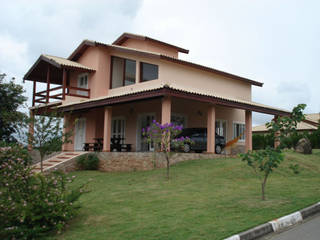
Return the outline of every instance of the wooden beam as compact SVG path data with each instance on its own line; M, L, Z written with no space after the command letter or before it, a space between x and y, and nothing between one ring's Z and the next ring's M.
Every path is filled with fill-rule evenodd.
M48 65L47 74L47 86L46 99L46 103L49 103L49 96L50 82L50 65Z
M66 91L67 77L67 71L64 67L63 70L63 79L62 94L62 100L65 100Z
M32 106L35 106L35 101L36 87L36 82L34 79L33 84L33 93Z

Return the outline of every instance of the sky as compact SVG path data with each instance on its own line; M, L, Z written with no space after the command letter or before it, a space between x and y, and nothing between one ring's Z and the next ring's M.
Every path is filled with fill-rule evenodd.
M301 102L307 104L306 113L320 113L320 40L320 1L316 0L211 0L207 1L203 0L192 1L158 0L110 0L106 1L90 0L58 0L24 1L14 0L1 2L0 27L0 73L7 73L7 80L15 76L15 81L24 85L29 106L31 105L32 91L32 82L21 82L24 75L41 54L49 54L62 57L67 57L85 39L111 43L124 32L129 32L149 36L190 50L189 54L179 54L182 59L194 62L265 83L263 87L252 86L252 101L289 110ZM253 125L263 124L274 116L253 113Z

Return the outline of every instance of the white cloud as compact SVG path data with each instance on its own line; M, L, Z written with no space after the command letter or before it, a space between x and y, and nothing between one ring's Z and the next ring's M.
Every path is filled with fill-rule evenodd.
M320 5L319 1L277 0L261 0L257 1L247 0L230 0L226 1L212 0L201 0L195 1L183 0L155 0L135 1L115 0L103 1L71 0L65 1L59 0L25 1L4 1L1 6L3 10L0 19L0 42L7 42L0 47L0 70L4 68L21 78L31 65L41 53L46 53L61 56L68 56L79 43L86 38L110 43L123 32L132 32L150 36L189 49L190 55L181 54L182 58L266 83L263 88L253 87L253 100L265 104L281 108L291 109L295 105L302 101L308 104L307 112L320 112L320 100L319 93L320 85L318 68L320 52L318 41L320 37L320 18L318 12ZM265 115L254 114L254 123L262 123L270 118ZM9 44L11 47L3 47ZM10 58L5 55L11 54Z
M7 34L3 35L0 34L0 71L7 73L8 75L15 74L19 74L23 73L28 65L28 44L25 42L20 41L14 38Z

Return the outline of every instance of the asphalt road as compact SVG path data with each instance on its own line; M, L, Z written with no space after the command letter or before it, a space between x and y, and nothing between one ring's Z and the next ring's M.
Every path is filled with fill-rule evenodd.
M296 225L289 229L283 232L275 234L270 235L260 239L263 240L320 240L320 214L317 215L308 219L300 224Z

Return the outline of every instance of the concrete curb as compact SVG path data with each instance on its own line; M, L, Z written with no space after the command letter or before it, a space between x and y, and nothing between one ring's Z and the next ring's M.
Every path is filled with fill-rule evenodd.
M273 232L277 232L285 229L300 222L313 215L320 212L320 202L317 203L301 210L280 218L258 226L225 239L226 240L253 240L266 235Z

